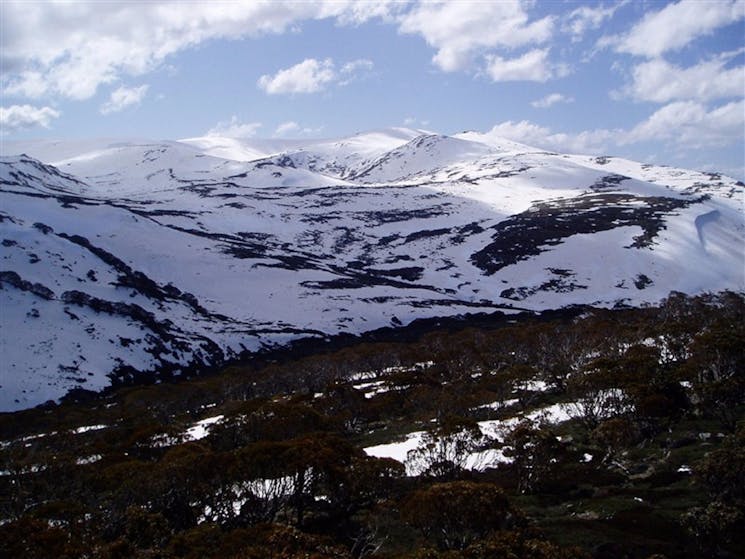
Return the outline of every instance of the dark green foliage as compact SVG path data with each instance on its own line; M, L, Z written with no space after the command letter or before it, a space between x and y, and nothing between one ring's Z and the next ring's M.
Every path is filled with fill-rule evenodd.
M745 552L745 489L745 422L736 432L728 437L720 447L706 455L696 466L694 471L696 478L706 489L712 500L705 506L694 507L682 517L682 523L695 538L702 549L710 553L720 552L733 545L741 552Z
M564 446L556 439L556 434L546 427L535 427L532 423L522 422L510 433L505 442L509 446L506 454L510 457L518 479L517 488L518 492L523 493L535 492L541 488L550 485L564 455Z
M675 293L659 307L619 310L592 309L498 324L431 332L396 343L371 342L267 364L232 367L219 375L169 384L119 388L104 396L0 416L0 556L39 558L334 558L533 559L738 557L744 555L745 449L745 297L736 293L691 298ZM368 456L362 449L399 439L415 431L425 433L407 464L422 475L407 477L403 463ZM470 469L472 453L493 449L510 459L481 470ZM562 405L572 418L560 424L541 422L541 410ZM207 436L196 441L184 440L190 426L213 417ZM482 420L511 426L492 440Z
M66 559L81 556L85 549L75 534L61 527L50 527L46 521L24 516L22 519L0 526L0 557L25 557L37 559Z
M591 440L604 452L603 462L612 463L622 458L623 454L628 451L629 447L641 441L641 434L632 419L624 417L616 417L604 421L597 426L590 434Z
M693 535L702 551L715 556L732 544L737 544L741 550L745 541L745 515L742 508L716 500L705 506L693 508L682 517L682 525Z
M711 452L697 465L695 472L698 479L705 485L711 496L731 502L745 505L745 424L736 433L727 438L720 448Z
M416 491L404 504L402 512L405 521L420 531L426 541L435 543L440 549L464 549L494 532L519 526L522 522L521 517L510 504L508 498L500 488L492 484L463 481L440 483Z

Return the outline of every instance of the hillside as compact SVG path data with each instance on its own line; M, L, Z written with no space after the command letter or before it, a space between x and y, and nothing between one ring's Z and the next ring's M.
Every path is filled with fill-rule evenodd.
M744 289L745 271L743 184L719 175L640 164L620 159L550 153L472 132L448 137L419 130L389 129L334 140L274 141L197 138L181 141L125 141L5 142L0 162L1 330L0 410L24 409L62 396L72 389L97 390L134 379L179 377L249 358L254 352L274 349L294 340L360 333L408 324L417 319L464 316L469 313L514 313L583 305L599 307L634 306L659 302L673 290L689 294Z
M510 321L441 327L385 341L369 341L313 355L235 366L210 377L112 390L102 396L0 415L0 556L50 558L144 558L413 559L685 559L742 557L745 550L744 525L745 297L732 293L691 298L676 292L657 307L638 309L581 309L537 317L525 315Z

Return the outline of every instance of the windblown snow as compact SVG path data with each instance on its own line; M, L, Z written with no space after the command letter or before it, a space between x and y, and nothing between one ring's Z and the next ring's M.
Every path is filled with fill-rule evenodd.
M674 290L689 293L745 289L743 184L722 175L640 164L617 158L557 154L477 133L445 136L418 130L386 129L334 140L292 141L205 137L178 141L64 141L4 142L0 168L0 411L21 409L59 398L75 387L95 390L140 374L177 375L192 367L217 366L239 356L300 338L369 331L422 318L495 311L540 310L578 304L606 306L654 303Z

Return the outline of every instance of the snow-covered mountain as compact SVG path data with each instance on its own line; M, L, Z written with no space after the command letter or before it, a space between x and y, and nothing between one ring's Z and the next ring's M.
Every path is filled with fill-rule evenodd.
M359 332L408 323L417 318L457 315L472 312L539 310L576 304L635 305L661 300L673 290L689 293L745 288L744 184L719 175L641 164L617 158L557 154L473 132L447 136L416 130L390 128L336 140L291 141L196 138L180 141L123 141L4 142L0 170L0 410L22 409L63 395L71 388L101 389L116 378L142 373L176 374L191 366L219 365L242 354L304 337Z

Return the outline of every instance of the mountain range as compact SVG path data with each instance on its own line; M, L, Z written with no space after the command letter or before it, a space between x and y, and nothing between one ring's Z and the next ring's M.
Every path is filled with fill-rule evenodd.
M450 136L395 127L332 140L243 140L211 136L174 141L128 140L84 140L3 142L0 171L0 411L22 410L65 395L71 388L98 390L142 374L162 378L223 364L300 339L327 340L331 335L403 326L417 319L497 312L508 314L574 306L638 306L658 302L674 290L688 294L745 289L745 184L720 174L638 163L624 159L549 152L486 134L467 132Z

